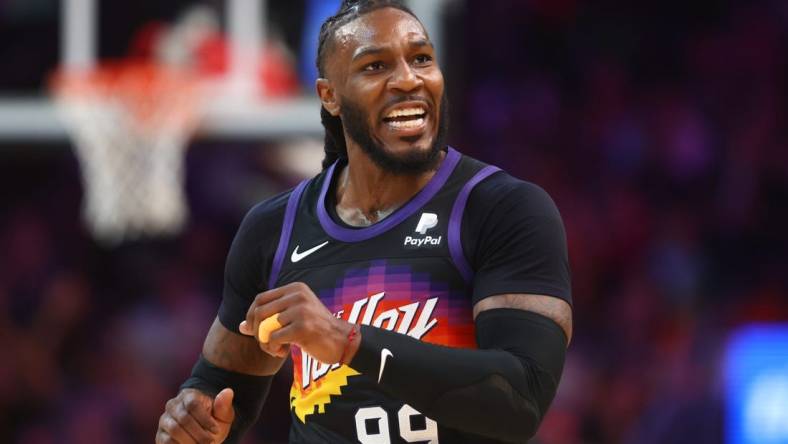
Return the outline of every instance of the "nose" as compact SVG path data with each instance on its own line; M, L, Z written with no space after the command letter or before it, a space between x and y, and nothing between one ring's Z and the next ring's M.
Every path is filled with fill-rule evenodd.
M393 72L389 82L389 88L405 92L410 92L420 88L423 84L423 80L419 77L410 64L407 61L403 60L398 63L396 68Z

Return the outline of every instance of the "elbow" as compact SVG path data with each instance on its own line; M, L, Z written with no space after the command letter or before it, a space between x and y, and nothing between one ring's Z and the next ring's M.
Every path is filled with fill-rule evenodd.
M518 401L518 405L513 407L512 412L504 419L507 424L501 424L500 435L494 438L507 442L518 443L526 442L535 436L541 423L543 417L542 413L536 404L527 400L522 399Z
M424 414L445 426L484 437L512 443L523 443L534 437L545 414L537 401L523 396L516 391L500 376L495 375L488 378L484 382L462 390L457 390L443 395L426 410ZM456 407L461 405L468 407L461 409Z

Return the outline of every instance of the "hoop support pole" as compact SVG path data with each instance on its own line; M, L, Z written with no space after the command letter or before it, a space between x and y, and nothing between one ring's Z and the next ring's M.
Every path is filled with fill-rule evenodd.
M61 34L61 64L66 70L74 72L87 72L94 68L96 56L96 26L97 6L95 0L61 0L62 21Z
M264 42L267 24L267 0L230 0L228 4L228 32L230 39L230 66L227 79L230 94L239 99L259 97L262 88L259 76L262 59L261 55Z

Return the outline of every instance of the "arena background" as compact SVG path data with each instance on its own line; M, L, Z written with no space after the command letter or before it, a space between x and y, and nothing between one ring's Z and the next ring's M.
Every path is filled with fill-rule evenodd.
M575 331L559 393L534 442L546 444L597 443L788 443L788 130L788 1L722 1L416 0L410 3L427 14L440 50L451 103L451 145L545 188L555 199L567 228L573 280ZM56 0L0 0L0 373L0 441L12 443L151 443L162 408L188 373L220 301L224 257L242 216L254 203L287 188L319 167L321 143L312 83L311 54L322 9L332 9L335 1L263 1L266 41L278 48L278 99L305 105L310 114L297 122L226 121L195 136L186 155L186 189L191 218L181 234L109 245L93 240L80 215L84 186L71 142L48 105L47 80L61 60L62 3ZM114 2L98 1L96 56L102 60L145 54L149 29L166 29L195 4L213 9L222 20L227 6L221 1L154 1ZM287 440L289 368L279 375L261 419L245 443L278 443Z

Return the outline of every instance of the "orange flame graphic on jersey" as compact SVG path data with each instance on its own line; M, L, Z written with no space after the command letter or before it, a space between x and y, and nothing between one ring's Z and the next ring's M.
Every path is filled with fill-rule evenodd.
M385 292L380 292L346 306L335 314L338 318L344 318L343 314L348 313L347 322L373 326L408 335L417 339L442 345L467 348L475 348L473 325L450 325L445 316L433 316L439 301L439 297L429 298L421 302L385 299ZM331 403L332 396L341 396L343 388L347 386L349 378L361 374L346 365L320 363L297 347L292 347L291 354L293 360L294 378L290 393L291 407L302 423L306 423L306 416L315 413L325 413L326 406ZM472 319L469 311L466 319Z

